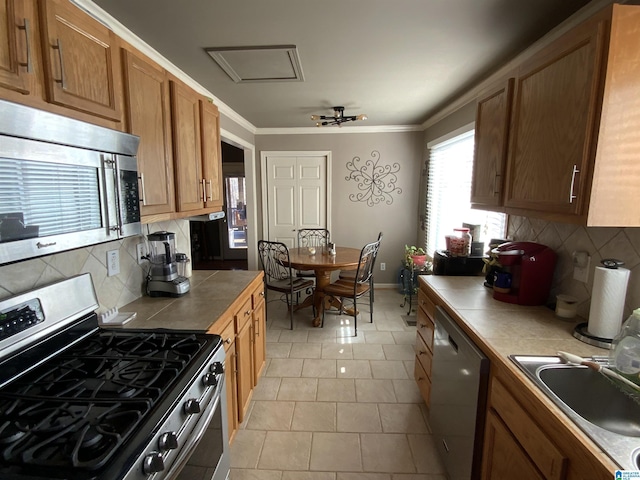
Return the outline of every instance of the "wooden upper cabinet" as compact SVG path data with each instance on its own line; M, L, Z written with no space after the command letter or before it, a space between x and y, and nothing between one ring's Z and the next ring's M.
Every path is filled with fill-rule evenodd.
M31 73L33 69L33 61L30 41L30 37L34 34L33 25L25 15L24 0L0 0L0 30L4 32L0 36L0 86L24 94L31 93Z
M478 100L476 114L474 164L472 180L471 201L473 208L489 208L502 206L503 186L507 155L509 125L514 79L510 78L484 93Z
M222 208L223 202L222 172L219 112L217 107L213 103L200 99L202 149L203 175L205 182L205 208L213 207Z
M141 212L143 216L175 212L175 200L170 111L169 83L165 70L143 56L123 49L125 109L126 132L140 136L140 143L137 156L142 198Z
M177 211L185 211L203 209L205 184L202 169L201 132L200 123L200 97L196 92L185 85L172 80L170 83L171 87L171 110L173 133L174 157L174 163L176 183Z
M521 66L515 83L504 206L561 215L564 220L583 215L587 206L595 149L595 136L603 87L602 71L608 22L601 14L573 29Z
M112 31L74 6L67 0L39 0L45 81L48 102L112 120L121 121L120 98L122 88L119 51L116 46L117 38Z

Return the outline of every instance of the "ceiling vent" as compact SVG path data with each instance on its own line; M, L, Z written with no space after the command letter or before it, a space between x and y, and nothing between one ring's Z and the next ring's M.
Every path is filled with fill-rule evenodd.
M296 45L272 45L267 46L217 47L205 48L205 50L228 75L235 83L275 82L304 81L301 65Z

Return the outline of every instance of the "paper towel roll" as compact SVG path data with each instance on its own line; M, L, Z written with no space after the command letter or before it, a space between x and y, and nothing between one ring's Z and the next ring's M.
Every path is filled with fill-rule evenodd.
M620 331L624 313L624 307L630 271L624 268L613 269L602 267L595 268L593 289L590 306L590 310L587 330L590 334L600 338L613 339Z

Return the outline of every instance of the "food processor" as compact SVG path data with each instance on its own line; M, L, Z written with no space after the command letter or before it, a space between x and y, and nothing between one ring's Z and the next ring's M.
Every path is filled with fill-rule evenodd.
M178 265L176 260L175 233L164 231L159 231L150 234L147 236L149 243L149 252L148 259L151 265L147 279L147 292L150 297L167 296L178 297L188 292L190 288L190 282L188 278L179 275L178 270Z

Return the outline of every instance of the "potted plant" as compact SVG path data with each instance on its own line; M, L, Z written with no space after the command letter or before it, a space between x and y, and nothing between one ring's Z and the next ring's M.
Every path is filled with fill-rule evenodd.
M421 267L425 265L426 261L426 253L424 249L420 247L412 246L405 245L405 261L408 267L413 265Z

